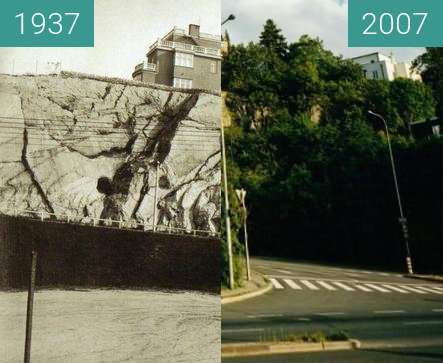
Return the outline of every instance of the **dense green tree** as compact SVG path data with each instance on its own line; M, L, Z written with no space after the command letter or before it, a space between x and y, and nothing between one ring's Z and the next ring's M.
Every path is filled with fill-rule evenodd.
M285 37L281 33L281 31L271 19L268 19L260 36L260 44L269 50L276 53L278 55L283 58L286 56L288 48Z
M443 215L441 208L433 204L431 210L416 212L413 207L424 204L419 195L429 201L430 195L414 188L429 188L429 176L425 180L420 177L423 167L429 175L439 175L439 168L431 168L427 159L437 161L436 156L426 154L431 150L438 153L443 151L443 144L432 140L431 146L414 141L409 132L409 123L435 114L435 103L430 88L424 83L400 78L392 82L366 79L360 66L325 49L321 40L305 36L288 45L275 24L268 20L259 43L232 45L223 62L223 89L229 93L227 103L233 115L233 125L226 130L226 143L229 162L229 178L232 189L243 187L248 191L250 245L254 253L313 259L368 263L385 267L393 267L402 255L395 197L383 125L368 114L368 109L383 114L388 122L398 166L400 184L405 194L405 210L411 217L411 232L423 236L431 244L440 240L438 235L431 235L424 226L429 226L430 214ZM236 221L235 251L242 255L242 239L239 226ZM238 219L238 204L233 200L233 217ZM414 252L423 251L413 243ZM382 248L387 250L382 256L377 252Z
M439 117L443 119L443 48L426 48L426 52L422 55L417 58L414 62L414 66L420 71L424 82L429 85L432 89L434 93L435 99L437 100L438 106L437 112Z

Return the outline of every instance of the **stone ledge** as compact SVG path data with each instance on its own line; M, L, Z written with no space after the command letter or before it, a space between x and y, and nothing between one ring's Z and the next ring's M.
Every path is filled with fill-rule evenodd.
M358 340L351 339L346 341L325 342L313 343L286 342L268 343L244 343L222 344L222 357L225 358L231 357L254 356L262 355L281 354L296 353L311 352L328 351L351 350L360 348L361 344Z

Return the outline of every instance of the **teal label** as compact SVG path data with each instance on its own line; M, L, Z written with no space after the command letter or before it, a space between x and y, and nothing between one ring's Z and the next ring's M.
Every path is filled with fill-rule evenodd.
M94 0L7 0L2 2L0 13L0 47L94 47Z
M443 0L349 0L348 9L348 47L443 47Z

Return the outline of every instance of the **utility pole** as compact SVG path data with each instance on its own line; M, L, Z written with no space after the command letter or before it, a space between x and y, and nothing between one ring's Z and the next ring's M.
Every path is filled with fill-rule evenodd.
M157 206L157 195L159 180L159 163L157 160L156 165L156 171L154 196L154 200L153 219L153 229L154 233L156 231L156 227L157 221L156 222Z
M397 178L397 174L395 164L390 138L388 126L386 120L379 114L375 113L369 110L368 113L376 117L382 121L384 125L386 133L389 153L392 171L396 193L399 211L400 215L399 222L401 226L405 245L406 255L406 261L407 269L409 274L413 274L412 260L409 245L409 235L407 223L407 220L404 214L403 209L401 198L400 191Z
M33 249L31 259L31 271L28 289L27 309L26 326L25 348L24 357L24 363L30 363L31 351L32 326L33 314L33 308L35 285L36 274L37 258L37 252Z
M223 120L220 116L221 134L222 162L223 170L224 197L225 207L226 238L227 242L228 252L229 278L229 288L232 290L234 287L233 256L232 248L231 229L230 216L229 199L229 195L227 178L226 161L226 154L224 132ZM227 22L236 18L232 13L228 18L221 22L221 27Z
M246 190L242 189L237 189L236 192L237 196L239 200L242 205L243 214L244 234L245 250L246 258L246 262L247 280L250 281L251 279L250 267L249 250L248 243L247 222L247 210L245 202L246 194Z
M221 124L221 143L222 153L223 175L224 192L225 212L226 234L228 253L229 277L229 288L233 290L234 286L233 259L232 250L231 230L230 217L230 210L229 203L228 186L227 177L226 162L226 158L225 141L224 134L223 121L220 116Z

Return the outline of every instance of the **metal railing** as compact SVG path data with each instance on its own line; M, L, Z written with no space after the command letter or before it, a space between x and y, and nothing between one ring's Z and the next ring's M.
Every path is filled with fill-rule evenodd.
M158 39L155 43L151 45L149 49L151 50L157 47L161 47L173 49L184 50L191 51L199 54L203 54L215 56L221 56L221 50L214 48L210 48L189 44Z
M135 66L135 71L142 70L146 70L150 71L155 72L157 68L157 65L153 63L148 63L147 61L143 61Z
M181 28L175 27L162 39L164 39L168 38L171 34L184 36L188 36L191 34L185 30ZM221 41L221 36L211 34L202 32L199 33L200 38L204 38L210 40L217 41Z
M207 236L218 237L220 232L213 232L215 231L192 229L179 227L175 227L164 225L138 221L133 219L125 220L122 219L118 220L79 216L74 214L52 213L42 210L39 211L27 209L22 210L16 209L12 209L7 212L2 211L1 214L17 217L22 217L36 219L42 221L49 221L61 223L68 223L84 225L88 225L96 227L104 227L131 230L149 231L161 233L176 234L182 234L198 236Z

